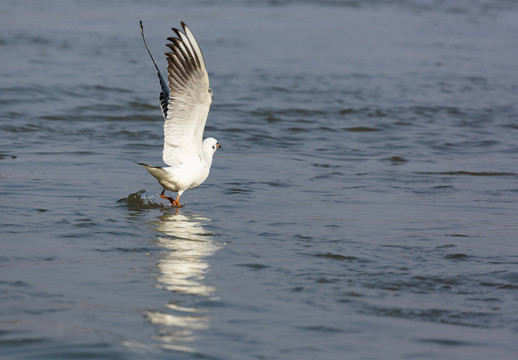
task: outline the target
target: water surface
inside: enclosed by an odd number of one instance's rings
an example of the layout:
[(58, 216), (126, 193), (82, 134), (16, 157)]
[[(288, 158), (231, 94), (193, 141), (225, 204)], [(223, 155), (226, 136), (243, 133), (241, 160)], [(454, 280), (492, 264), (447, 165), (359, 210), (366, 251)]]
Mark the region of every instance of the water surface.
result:
[[(513, 1), (459, 1), (453, 5), (439, 1), (302, 1), (93, 2), (57, 1), (7, 1), (2, 12), (0, 40), (0, 222), (2, 226), (0, 264), (0, 355), (5, 358), (202, 359), (508, 359), (518, 357), (518, 263), (516, 214), (518, 209), (518, 10)], [(197, 36), (207, 62), (214, 99), (205, 135), (216, 137), (224, 148), (215, 155), (211, 176), (202, 186), (181, 196), (186, 207), (177, 212), (159, 197), (160, 187), (135, 161), (161, 164), (162, 120), (157, 100), (159, 85), (140, 38), (137, 21), (143, 19), (150, 47), (163, 67), (164, 40), (183, 19)]]

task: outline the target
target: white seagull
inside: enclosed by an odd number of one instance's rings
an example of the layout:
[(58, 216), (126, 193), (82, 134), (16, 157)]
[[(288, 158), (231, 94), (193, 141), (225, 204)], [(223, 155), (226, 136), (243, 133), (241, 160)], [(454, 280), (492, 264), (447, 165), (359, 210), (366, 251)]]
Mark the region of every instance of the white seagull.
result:
[[(161, 193), (161, 197), (170, 201), (173, 206), (180, 207), (179, 199), (183, 192), (196, 187), (203, 183), (208, 177), (215, 151), (220, 147), (216, 139), (210, 137), (203, 140), (203, 134), (213, 95), (209, 85), (209, 79), (204, 60), (201, 50), (194, 36), (185, 23), (181, 22), (183, 31), (172, 28), (177, 37), (169, 37), (166, 46), (172, 51), (166, 52), (169, 87), (167, 87), (164, 79), (150, 51), (145, 39), (141, 20), (140, 27), (143, 41), (158, 73), (161, 89), (159, 100), (165, 121), (164, 126), (163, 162), (169, 167), (154, 166), (142, 163), (137, 164), (144, 166), (151, 175), (155, 177), (164, 189)], [(176, 199), (164, 195), (165, 190), (177, 192)]]

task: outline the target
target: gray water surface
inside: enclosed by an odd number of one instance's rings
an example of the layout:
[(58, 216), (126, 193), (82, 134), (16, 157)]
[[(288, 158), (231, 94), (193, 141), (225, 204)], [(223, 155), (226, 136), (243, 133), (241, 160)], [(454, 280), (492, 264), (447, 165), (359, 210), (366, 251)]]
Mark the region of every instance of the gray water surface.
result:
[[(16, 359), (515, 359), (518, 355), (518, 13), (515, 1), (287, 1), (151, 1), (23, 1), (6, 1), (0, 13), (0, 315), (0, 358)], [(181, 197), (186, 206), (177, 211), (159, 197), (161, 186), (135, 161), (161, 165), (162, 119), (157, 99), (160, 85), (141, 40), (137, 21), (143, 19), (150, 47), (164, 70), (165, 39), (183, 19), (196, 35), (204, 53), (215, 96), (205, 135), (216, 137), (223, 148), (216, 153), (209, 180)]]

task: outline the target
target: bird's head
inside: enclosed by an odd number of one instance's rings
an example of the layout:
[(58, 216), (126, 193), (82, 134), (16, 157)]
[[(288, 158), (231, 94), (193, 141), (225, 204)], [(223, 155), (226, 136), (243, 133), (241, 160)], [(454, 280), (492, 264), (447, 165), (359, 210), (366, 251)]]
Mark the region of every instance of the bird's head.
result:
[(203, 142), (203, 147), (204, 151), (213, 155), (217, 149), (221, 147), (217, 140), (215, 138), (209, 137), (210, 138), (206, 138)]

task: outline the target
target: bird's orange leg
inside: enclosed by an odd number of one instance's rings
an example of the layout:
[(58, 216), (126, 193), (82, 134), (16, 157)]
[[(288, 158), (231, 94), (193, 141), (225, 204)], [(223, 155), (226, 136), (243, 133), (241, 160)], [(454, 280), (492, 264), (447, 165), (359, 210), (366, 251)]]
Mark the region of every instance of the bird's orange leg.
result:
[(182, 207), (184, 206), (180, 204), (179, 201), (180, 195), (178, 195), (176, 199), (173, 202), (172, 200), (173, 205), (175, 205), (177, 207)]
[(165, 188), (160, 195), (161, 198), (166, 199), (172, 201), (171, 198), (168, 197), (164, 195), (165, 191)]
[(164, 195), (165, 191), (165, 188), (160, 195), (161, 198), (169, 200), (173, 206), (178, 207), (184, 207), (179, 202), (180, 195), (178, 195), (176, 199), (171, 198), (173, 197), (168, 197)]

